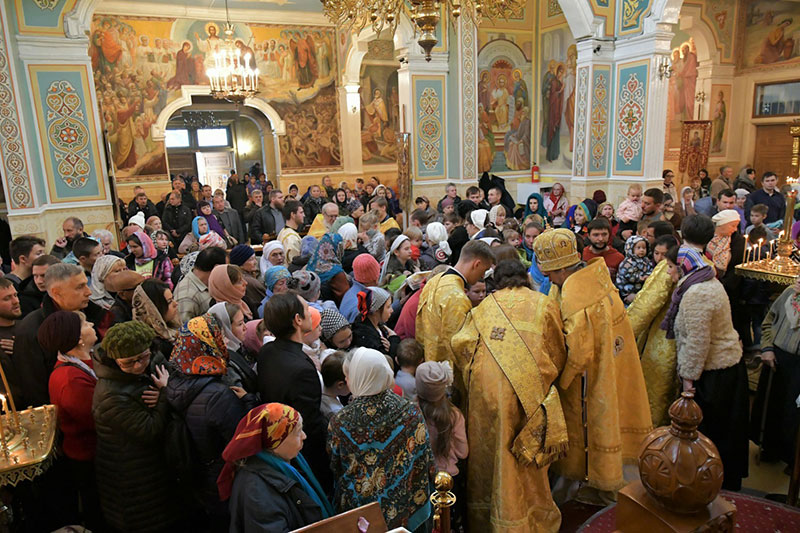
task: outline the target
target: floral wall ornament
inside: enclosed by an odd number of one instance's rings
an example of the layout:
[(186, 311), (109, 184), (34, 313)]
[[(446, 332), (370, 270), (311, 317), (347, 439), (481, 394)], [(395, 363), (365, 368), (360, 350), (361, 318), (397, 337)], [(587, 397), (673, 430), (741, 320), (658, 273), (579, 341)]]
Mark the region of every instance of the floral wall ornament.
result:
[(618, 155), (622, 157), (626, 165), (630, 165), (635, 157), (639, 155), (643, 147), (644, 136), (645, 92), (644, 84), (638, 78), (634, 71), (622, 86), (620, 92), (620, 108), (617, 115), (618, 123), (617, 132), (619, 140), (618, 145)]
[(53, 149), (57, 165), (58, 177), (69, 187), (75, 189), (82, 188), (88, 183), (91, 172), (89, 146), (90, 135), (80, 97), (71, 83), (65, 80), (52, 82), (48, 88), (46, 100), (47, 110), (46, 118), (47, 128), (47, 139)]
[(60, 0), (33, 0), (37, 7), (43, 10), (54, 10)]

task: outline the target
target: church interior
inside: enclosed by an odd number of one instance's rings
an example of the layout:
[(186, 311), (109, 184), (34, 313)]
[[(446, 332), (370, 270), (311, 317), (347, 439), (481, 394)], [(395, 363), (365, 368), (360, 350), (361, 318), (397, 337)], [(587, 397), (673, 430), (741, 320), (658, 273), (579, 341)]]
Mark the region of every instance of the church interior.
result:
[[(800, 2), (793, 0), (515, 0), (520, 7), (493, 18), (453, 13), (454, 0), (431, 2), (439, 23), (425, 33), (405, 14), (381, 28), (367, 19), (355, 27), (333, 22), (324, 7), (339, 0), (0, 0), (0, 173), (3, 185), (0, 212), (13, 235), (35, 235), (51, 243), (60, 237), (64, 218), (79, 215), (87, 233), (103, 228), (120, 240), (120, 204), (127, 205), (140, 187), (154, 203), (165, 199), (176, 176), (197, 176), (200, 184), (223, 190), (232, 169), (243, 175), (257, 166), (276, 190), (296, 186), (301, 194), (327, 176), (335, 186), (375, 177), (398, 194), (406, 227), (416, 197), (426, 196), (434, 206), (452, 182), (461, 196), (485, 174), (500, 177), (514, 201), (524, 205), (531, 193), (547, 194), (555, 183), (561, 183), (572, 206), (601, 188), (614, 206), (624, 200), (630, 185), (660, 188), (666, 168), (672, 170), (677, 191), (705, 176), (714, 179), (724, 167), (757, 169), (756, 187), (766, 169), (777, 173), (779, 186), (794, 182), (800, 173)], [(759, 447), (750, 443), (750, 477), (743, 481), (743, 494), (759, 498), (791, 492), (786, 463), (755, 463)], [(217, 97), (219, 60), (213, 55), (228, 38), (235, 44), (251, 93), (240, 98)], [(562, 531), (613, 531), (602, 516), (589, 525), (594, 509), (577, 506), (570, 513), (562, 509)], [(757, 507), (741, 500), (739, 518)], [(797, 521), (782, 531), (800, 531)]]

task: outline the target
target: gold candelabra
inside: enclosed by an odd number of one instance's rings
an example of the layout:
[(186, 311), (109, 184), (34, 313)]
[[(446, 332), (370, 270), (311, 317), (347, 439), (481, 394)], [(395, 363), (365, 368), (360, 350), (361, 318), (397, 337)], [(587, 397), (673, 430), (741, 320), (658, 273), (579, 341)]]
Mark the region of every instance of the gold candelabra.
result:
[[(762, 239), (752, 244), (746, 242), (743, 254), (742, 263), (735, 268), (737, 274), (746, 277), (788, 285), (792, 284), (800, 273), (800, 265), (791, 258), (795, 247), (791, 237), (791, 229), (798, 190), (792, 189), (786, 193), (786, 210), (783, 225), (783, 229), (775, 241), (766, 243), (767, 256), (762, 259), (762, 248), (765, 244)], [(798, 179), (787, 177), (787, 184), (794, 185), (798, 183)]]

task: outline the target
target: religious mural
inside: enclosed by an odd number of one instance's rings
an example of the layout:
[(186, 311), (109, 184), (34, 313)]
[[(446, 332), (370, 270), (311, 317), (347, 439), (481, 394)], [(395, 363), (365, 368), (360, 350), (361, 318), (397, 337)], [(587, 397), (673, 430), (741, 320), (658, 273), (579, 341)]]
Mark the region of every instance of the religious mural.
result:
[(530, 90), (532, 83), (532, 36), (530, 32), (498, 31), (481, 27), (478, 32), (479, 45), (478, 60), (479, 69), (478, 82), (478, 172), (504, 172), (529, 170), (532, 165), (531, 147), (532, 143), (532, 110), (533, 102)]
[[(167, 174), (164, 144), (152, 140), (150, 128), (169, 101), (178, 98), (182, 85), (208, 85), (206, 70), (214, 66), (213, 53), (220, 49), (222, 22), (144, 17), (96, 16), (93, 21), (89, 51), (104, 125), (108, 131), (118, 178)], [(320, 94), (323, 89), (332, 86), (338, 74), (335, 32), (329, 29), (253, 24), (236, 24), (233, 41), (243, 56), (250, 55), (250, 67), (259, 70), (259, 97), (274, 105), (282, 102), (287, 131), (303, 131), (302, 144), (314, 144), (316, 155), (310, 156), (300, 148), (294, 147), (286, 152), (301, 161), (317, 161), (309, 166), (326, 167), (340, 165), (338, 123), (333, 134), (329, 125), (321, 128), (316, 125), (320, 118), (338, 117), (337, 102)], [(281, 163), (282, 169), (292, 169), (297, 161), (293, 157)]]
[(697, 52), (694, 41), (690, 36), (687, 40), (682, 32), (673, 39), (672, 45), (671, 64), (673, 71), (668, 84), (667, 121), (667, 136), (665, 146), (665, 152), (667, 159), (677, 159), (681, 141), (682, 121), (696, 119), (696, 109), (695, 94), (697, 89), (698, 63)]
[(540, 88), (539, 93), (541, 100), (538, 137), (539, 141), (539, 166), (544, 171), (558, 174), (571, 172), (573, 161), (575, 118), (577, 49), (570, 30), (565, 26), (542, 34)]
[(314, 99), (291, 104), (281, 103), (273, 103), (274, 107), (286, 123), (286, 135), (280, 136), (279, 141), (281, 160), (281, 167), (284, 172), (296, 172), (333, 169), (341, 166), (340, 122), (335, 88), (331, 85), (319, 91)]
[(750, 0), (744, 14), (744, 28), (743, 47), (741, 55), (741, 66), (745, 68), (766, 65), (775, 65), (789, 62), (796, 63), (800, 54), (800, 4), (794, 1), (782, 0), (778, 1)]
[(711, 90), (711, 110), (712, 130), (710, 148), (710, 154), (724, 155), (726, 151), (727, 143), (728, 110), (731, 100), (731, 85), (727, 84), (721, 85), (713, 84)]
[(401, 130), (400, 117), (397, 62), (394, 58), (394, 43), (387, 38), (369, 42), (369, 51), (363, 58), (360, 77), (361, 131), (362, 159), (365, 164), (393, 163), (397, 161), (397, 149), (396, 134)]

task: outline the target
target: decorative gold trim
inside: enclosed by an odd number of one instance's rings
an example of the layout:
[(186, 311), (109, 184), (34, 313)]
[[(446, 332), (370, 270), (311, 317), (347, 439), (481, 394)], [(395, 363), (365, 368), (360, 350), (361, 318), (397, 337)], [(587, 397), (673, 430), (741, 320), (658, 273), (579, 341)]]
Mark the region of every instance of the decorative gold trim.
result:
[(796, 271), (794, 273), (788, 272), (777, 272), (762, 270), (753, 267), (748, 264), (743, 265), (738, 265), (734, 268), (737, 274), (744, 277), (758, 280), (778, 283), (784, 285), (792, 285), (800, 272), (800, 265), (798, 265)]

